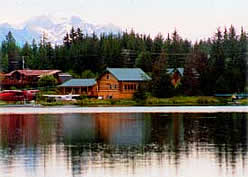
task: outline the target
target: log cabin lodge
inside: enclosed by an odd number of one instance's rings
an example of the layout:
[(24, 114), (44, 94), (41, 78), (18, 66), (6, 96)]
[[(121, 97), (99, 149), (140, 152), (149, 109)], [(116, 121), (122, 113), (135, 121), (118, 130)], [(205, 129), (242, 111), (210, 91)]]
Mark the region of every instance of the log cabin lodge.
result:
[(152, 79), (143, 71), (139, 68), (107, 68), (105, 72), (96, 79), (73, 79), (69, 80), (58, 86), (61, 94), (78, 94), (90, 96), (95, 97), (99, 97), (105, 99), (111, 98), (115, 99), (132, 98), (134, 93), (136, 92), (140, 84), (141, 84)]

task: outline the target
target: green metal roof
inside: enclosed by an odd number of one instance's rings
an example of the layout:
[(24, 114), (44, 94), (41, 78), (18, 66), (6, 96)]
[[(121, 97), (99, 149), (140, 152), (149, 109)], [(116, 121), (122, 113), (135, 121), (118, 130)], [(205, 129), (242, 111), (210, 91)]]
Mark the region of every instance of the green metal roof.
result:
[(142, 81), (151, 80), (151, 79), (144, 71), (139, 68), (107, 68), (107, 71), (110, 73), (120, 81)]
[(96, 84), (96, 80), (94, 79), (71, 79), (58, 86), (59, 87), (85, 87), (92, 86)]

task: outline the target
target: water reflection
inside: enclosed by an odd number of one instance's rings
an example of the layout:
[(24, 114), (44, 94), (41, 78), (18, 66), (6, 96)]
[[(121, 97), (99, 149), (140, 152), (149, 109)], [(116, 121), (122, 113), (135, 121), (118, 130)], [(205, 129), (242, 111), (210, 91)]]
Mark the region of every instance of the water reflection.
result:
[(182, 176), (186, 177), (199, 176), (230, 176), (241, 177), (248, 176), (248, 147), (247, 143), (248, 133), (247, 129), (248, 125), (248, 118), (247, 114), (141, 114), (72, 114), (50, 115), (0, 115), (0, 177), (18, 176), (23, 177), (36, 176), (40, 177), (47, 176), (162, 176)]

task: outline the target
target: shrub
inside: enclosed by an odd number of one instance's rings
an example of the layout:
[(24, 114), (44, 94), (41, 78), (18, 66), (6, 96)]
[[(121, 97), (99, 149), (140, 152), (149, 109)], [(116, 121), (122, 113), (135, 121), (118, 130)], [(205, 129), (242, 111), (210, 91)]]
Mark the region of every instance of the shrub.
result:
[(119, 99), (121, 100), (116, 100), (115, 103), (115, 105), (136, 105), (137, 104), (135, 100), (125, 99)]
[(18, 89), (14, 86), (12, 86), (11, 85), (10, 90), (16, 90)]
[(146, 100), (149, 96), (149, 91), (148, 93), (147, 86), (148, 88), (147, 84), (140, 84), (137, 91), (135, 92), (133, 97), (134, 99), (135, 100), (140, 102), (141, 100), (141, 102)]
[(219, 100), (213, 97), (207, 97), (201, 96), (203, 97), (199, 97), (197, 100), (197, 103), (202, 104), (211, 104), (209, 103), (214, 104), (220, 103), (219, 102)]
[(50, 75), (45, 75), (41, 77), (38, 81), (38, 86), (41, 87), (54, 87), (57, 83), (56, 77), (55, 79), (54, 76)]
[(82, 72), (81, 77), (82, 78), (94, 78), (97, 76), (90, 70), (86, 70)]
[(95, 99), (91, 98), (93, 99), (86, 98), (84, 99), (83, 99), (79, 101), (78, 100), (78, 104), (82, 106), (85, 105), (110, 105), (111, 103), (111, 101), (109, 100), (103, 100)]

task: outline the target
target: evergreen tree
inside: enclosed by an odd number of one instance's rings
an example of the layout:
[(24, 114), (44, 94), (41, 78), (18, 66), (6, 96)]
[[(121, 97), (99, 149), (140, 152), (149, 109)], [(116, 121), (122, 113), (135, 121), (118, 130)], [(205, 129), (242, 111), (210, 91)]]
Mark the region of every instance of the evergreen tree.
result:
[(22, 58), (23, 56), (22, 60), (23, 59), (25, 64), (24, 67), (25, 68), (32, 68), (33, 66), (33, 61), (34, 63), (33, 59), (34, 61), (33, 51), (30, 45), (26, 42), (23, 47), (20, 53), (21, 53)]
[(74, 44), (77, 40), (77, 36), (78, 36), (76, 31), (75, 30), (73, 26), (70, 32), (70, 36), (69, 34), (71, 40), (71, 44), (72, 42)]
[(18, 54), (19, 50), (19, 49), (16, 44), (16, 42), (11, 32), (9, 31), (7, 35), (5, 40), (4, 40), (2, 44), (2, 48), (3, 56), (6, 62), (6, 56), (7, 54), (8, 66), (8, 70), (9, 72), (16, 69), (20, 69), (20, 58)]
[(151, 52), (147, 51), (143, 51), (145, 52), (141, 52), (137, 58), (136, 61), (136, 67), (140, 68), (146, 72), (151, 72), (152, 70), (152, 57)]
[(166, 53), (163, 51), (159, 57), (159, 59), (153, 64), (152, 75), (151, 87), (152, 89), (152, 94), (157, 97), (169, 97), (173, 95), (173, 88), (171, 83), (171, 79), (168, 73), (167, 72), (167, 64)]
[(2, 50), (0, 50), (0, 72), (8, 72), (8, 59), (7, 55), (3, 55)]
[(158, 36), (155, 36), (153, 43), (152, 51), (156, 53), (161, 53), (163, 45), (164, 40), (162, 34), (160, 33), (158, 34), (156, 35)]
[(189, 95), (198, 95), (203, 94), (203, 92), (200, 88), (200, 87), (202, 83), (202, 87), (205, 87), (205, 82), (202, 82), (201, 84), (201, 78), (207, 71), (207, 67), (208, 61), (207, 54), (202, 53), (199, 47), (199, 44), (195, 44), (194, 48), (189, 56), (188, 55), (187, 61), (184, 67), (184, 75), (183, 84), (184, 94)]
[(63, 40), (63, 43), (65, 47), (69, 48), (71, 44), (71, 42), (70, 37), (68, 33), (66, 33), (66, 35)]

